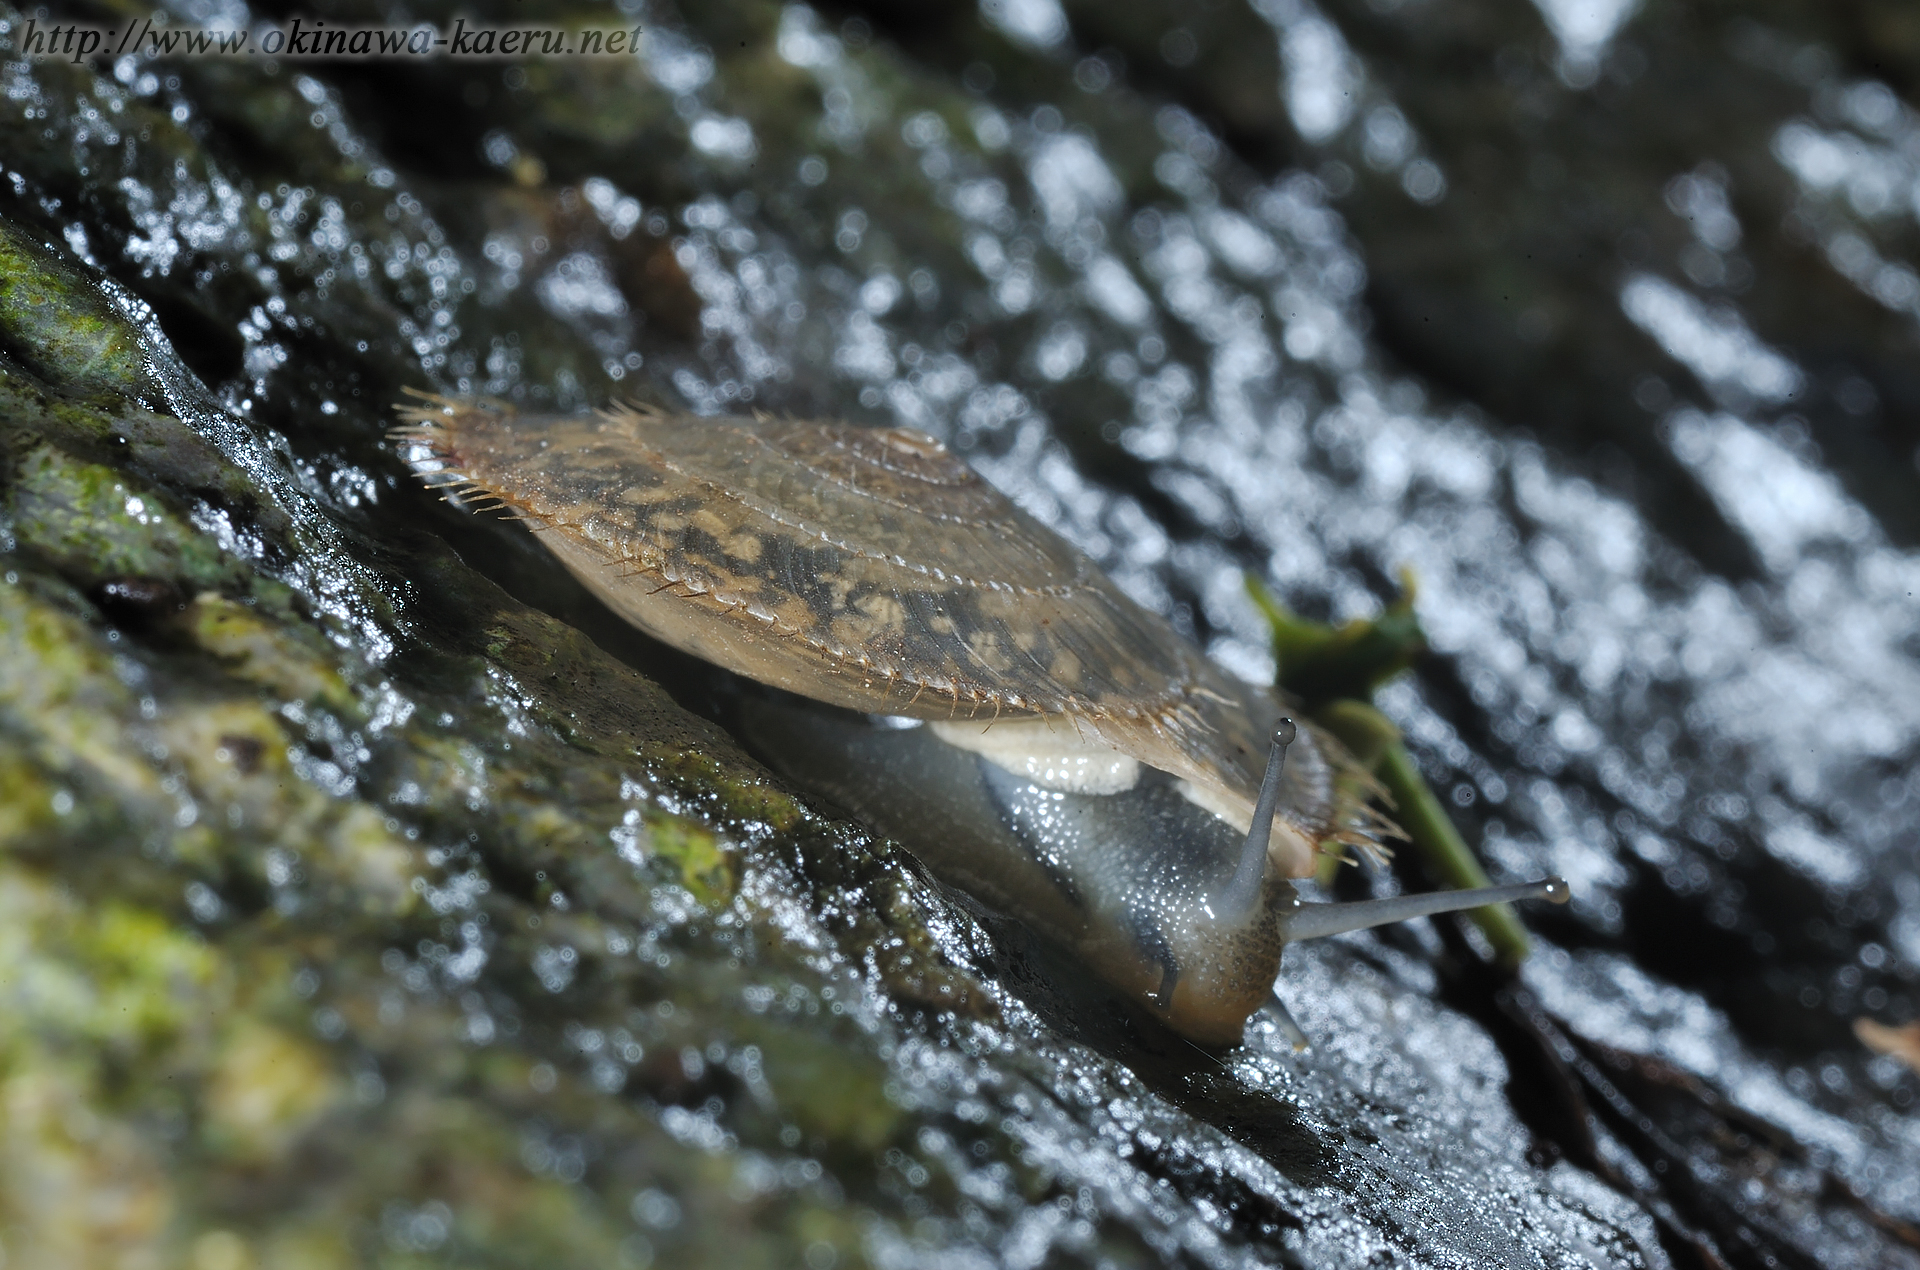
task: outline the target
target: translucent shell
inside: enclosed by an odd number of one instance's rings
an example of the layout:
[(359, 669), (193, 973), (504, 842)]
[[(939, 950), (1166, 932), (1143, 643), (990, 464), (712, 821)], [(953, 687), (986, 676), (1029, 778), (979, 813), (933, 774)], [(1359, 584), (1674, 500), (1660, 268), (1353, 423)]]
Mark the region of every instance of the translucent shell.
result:
[[(823, 702), (871, 713), (939, 720), (958, 718), (1046, 720), (1190, 782), (1200, 800), (1243, 827), (1251, 818), (1278, 703), (1216, 669), (1162, 619), (1133, 603), (1089, 559), (1023, 512), (938, 442), (917, 432), (833, 423), (689, 417), (624, 406), (577, 418), (528, 416), (491, 401), (431, 399), (401, 412), (408, 424), (394, 433), (428, 482), (494, 500), (541, 532), (541, 539), (605, 604), (656, 638), (748, 677)], [(1307, 745), (1292, 768), (1270, 857), (1287, 876), (1310, 872), (1314, 842), (1336, 835), (1331, 769), (1317, 747)]]

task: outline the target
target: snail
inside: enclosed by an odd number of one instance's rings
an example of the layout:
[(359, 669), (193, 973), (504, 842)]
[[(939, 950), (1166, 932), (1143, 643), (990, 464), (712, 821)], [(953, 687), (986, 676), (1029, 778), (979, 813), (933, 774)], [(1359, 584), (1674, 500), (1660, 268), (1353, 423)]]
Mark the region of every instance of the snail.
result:
[(1312, 873), (1317, 851), (1370, 841), (1377, 826), (1337, 778), (1342, 751), (1327, 735), (1284, 718), (1277, 696), (1226, 676), (1157, 616), (1135, 604), (1083, 554), (1023, 512), (938, 441), (913, 430), (759, 418), (691, 418), (626, 404), (571, 418), (523, 415), (498, 402), (431, 397), (402, 410), (394, 438), (419, 476), (451, 497), (518, 516), (585, 586), (619, 616), (667, 644), (782, 692), (751, 703), (747, 731), (777, 767), (905, 844), (936, 877), (1075, 954), (1095, 974), (1189, 1040), (1220, 1047), (1240, 1042), (1247, 1019), (1268, 1005), (1298, 1047), (1306, 1038), (1273, 991), (1285, 943), (1508, 899), (1566, 897), (1560, 880), (1342, 904), (1303, 903), (1289, 881)]

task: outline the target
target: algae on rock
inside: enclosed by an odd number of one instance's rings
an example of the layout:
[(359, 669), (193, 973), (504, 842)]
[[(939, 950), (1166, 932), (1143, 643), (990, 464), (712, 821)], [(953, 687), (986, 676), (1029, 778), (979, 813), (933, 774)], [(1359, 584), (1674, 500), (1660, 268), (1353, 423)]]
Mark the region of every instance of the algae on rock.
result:
[[(729, 1186), (731, 1165), (669, 1135), (621, 1089), (693, 1106), (736, 1083), (770, 1091), (764, 1112), (726, 1131), (765, 1151), (873, 1152), (900, 1132), (879, 1066), (827, 1026), (797, 1037), (773, 1019), (820, 1002), (866, 962), (960, 1006), (979, 997), (933, 958), (913, 904), (875, 901), (923, 889), (882, 852), (792, 802), (722, 734), (559, 622), (520, 606), (426, 541), (367, 567), (320, 562), (368, 589), (350, 605), (272, 563), (342, 547), (302, 535), (310, 511), (289, 472), (264, 481), (160, 406), (215, 411), (178, 364), (164, 366), (177, 395), (155, 400), (146, 368), (172, 358), (92, 281), (17, 224), (0, 221), (9, 282), (0, 291), (0, 441), (6, 568), (0, 591), (0, 959), (9, 1024), (0, 1060), (8, 1113), (0, 1218), (10, 1265), (104, 1265), (126, 1256), (226, 1265), (351, 1265), (406, 1249), (499, 1263), (644, 1264), (657, 1257), (780, 1267), (809, 1245), (859, 1246), (831, 1177), (771, 1201)], [(783, 917), (741, 890), (742, 869), (779, 869), (777, 853), (812, 842), (837, 857), (825, 888), (852, 887), (870, 896), (827, 943), (795, 949), (781, 937)], [(353, 611), (378, 613), (390, 645), (373, 656)], [(650, 1195), (652, 1234), (636, 1234), (625, 1196)], [(409, 615), (407, 593), (433, 595), (431, 614)]]

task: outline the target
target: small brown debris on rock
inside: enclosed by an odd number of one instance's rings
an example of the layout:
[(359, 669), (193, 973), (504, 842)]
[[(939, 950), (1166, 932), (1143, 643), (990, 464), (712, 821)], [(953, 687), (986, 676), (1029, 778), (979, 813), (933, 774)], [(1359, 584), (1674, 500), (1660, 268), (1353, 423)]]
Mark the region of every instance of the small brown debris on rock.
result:
[(1891, 1055), (1901, 1060), (1916, 1072), (1920, 1072), (1920, 1020), (1898, 1027), (1886, 1026), (1866, 1017), (1861, 1017), (1854, 1020), (1853, 1029), (1856, 1037), (1868, 1048), (1878, 1054)]

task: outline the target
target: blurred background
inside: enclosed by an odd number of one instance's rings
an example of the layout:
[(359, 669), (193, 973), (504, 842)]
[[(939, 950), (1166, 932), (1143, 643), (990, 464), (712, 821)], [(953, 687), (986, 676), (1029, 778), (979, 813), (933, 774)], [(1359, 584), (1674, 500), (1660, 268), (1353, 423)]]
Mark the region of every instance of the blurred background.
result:
[[(1263, 0), (809, 4), (519, 0), (510, 4), (321, 4), (296, 13), (333, 23), (641, 26), (638, 57), (560, 60), (31, 59), (0, 52), (0, 907), (0, 1247), (14, 1266), (1456, 1266), (1920, 1266), (1920, 766), (1920, 11), (1896, 0)], [(1258, 1018), (1242, 1050), (1208, 1056), (1077, 1016), (887, 843), (778, 786), (706, 717), (714, 675), (628, 631), (555, 570), (521, 527), (450, 510), (411, 482), (385, 432), (403, 386), (571, 412), (628, 396), (702, 416), (756, 409), (929, 431), (1243, 677), (1275, 673), (1246, 575), (1323, 622), (1378, 615), (1410, 566), (1431, 654), (1377, 697), (1497, 881), (1564, 874), (1573, 905), (1528, 913), (1537, 949), (1514, 980), (1451, 918), (1289, 950), (1284, 990), (1317, 1046), (1299, 1057)], [(226, 0), (0, 11), (10, 50), (29, 19), (256, 28), (297, 11)], [(1431, 885), (1407, 863), (1340, 881), (1348, 895)]]

